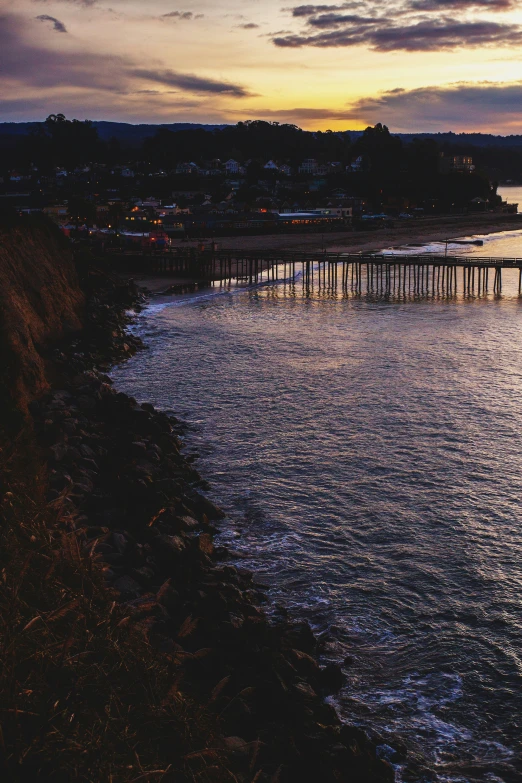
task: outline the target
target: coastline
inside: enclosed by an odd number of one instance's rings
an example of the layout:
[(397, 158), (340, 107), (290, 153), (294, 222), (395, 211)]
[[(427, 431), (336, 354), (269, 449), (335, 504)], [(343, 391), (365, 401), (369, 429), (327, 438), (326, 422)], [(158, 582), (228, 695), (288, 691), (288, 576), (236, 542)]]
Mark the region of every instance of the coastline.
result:
[[(423, 760), (400, 743), (342, 722), (325, 698), (338, 692), (349, 673), (350, 661), (341, 666), (321, 664), (321, 644), (306, 623), (297, 622), (283, 612), (271, 621), (264, 609), (267, 599), (254, 574), (229, 563), (227, 550), (213, 544), (225, 514), (204, 496), (209, 487), (183, 449), (183, 424), (173, 417), (116, 390), (107, 372), (143, 347), (129, 330), (129, 312), (146, 301), (136, 285), (121, 275), (108, 275), (95, 265), (88, 272), (86, 319), (82, 332), (46, 354), (51, 389), (33, 399), (29, 407), (39, 454), (44, 464), (47, 504), (59, 550), (74, 543), (80, 553), (81, 589), (68, 587), (68, 598), (81, 608), (79, 626), (72, 612), (62, 616), (63, 602), (45, 614), (38, 601), (32, 603), (44, 617), (60, 617), (61, 646), (72, 645), (74, 653), (65, 665), (76, 673), (75, 657), (93, 654), (87, 642), (68, 642), (83, 626), (91, 591), (105, 608), (103, 618), (129, 660), (138, 648), (145, 662), (136, 662), (138, 677), (168, 668), (149, 694), (128, 692), (115, 674), (101, 688), (115, 691), (130, 714), (138, 713), (140, 719), (130, 718), (140, 759), (139, 775), (174, 783), (188, 782), (214, 764), (216, 783), (227, 779), (225, 770), (232, 770), (237, 780), (265, 783), (393, 783), (396, 770), (406, 767), (409, 780), (433, 780)], [(164, 731), (174, 703), (165, 696), (172, 688), (194, 718), (197, 733), (180, 749), (163, 740), (154, 759), (149, 748)], [(28, 686), (10, 709), (29, 715), (45, 712)], [(359, 250), (382, 239), (382, 246), (399, 242), (397, 231), (387, 243), (385, 230), (352, 236)], [(156, 294), (176, 283), (171, 276), (135, 280), (139, 287)], [(447, 239), (446, 226), (439, 226), (427, 235), (407, 233), (408, 242)], [(60, 729), (67, 738), (66, 716), (77, 712), (82, 696), (71, 690)], [(37, 650), (44, 646), (31, 613), (22, 616)], [(8, 573), (14, 581), (23, 570), (26, 542), (20, 539), (20, 558)], [(134, 781), (139, 771), (129, 766), (121, 781)], [(35, 535), (46, 558), (46, 536)], [(469, 225), (460, 223), (454, 236), (464, 236)], [(8, 738), (19, 730), (6, 721)], [(121, 752), (128, 765), (130, 745)], [(508, 230), (503, 223), (495, 222), (496, 231)], [(483, 231), (490, 234), (492, 225), (482, 222)], [(475, 221), (468, 233), (479, 234)], [(511, 231), (522, 227), (508, 221)], [(84, 680), (90, 689), (91, 673)], [(317, 242), (317, 234), (305, 238)]]
[[(285, 616), (270, 621), (262, 606), (268, 601), (253, 574), (227, 563), (227, 550), (214, 546), (213, 537), (225, 514), (204, 496), (207, 484), (183, 452), (183, 425), (176, 419), (115, 390), (106, 371), (143, 347), (129, 332), (129, 311), (144, 303), (135, 286), (96, 270), (86, 289), (86, 319), (82, 331), (47, 353), (49, 389), (29, 402), (28, 450), (40, 455), (39, 481), (45, 492), (45, 526), (27, 523), (18, 476), (12, 473), (3, 489), (4, 511), (10, 524), (3, 532), (18, 542), (3, 554), (4, 578), (15, 586), (16, 621), (11, 632), (20, 658), (25, 644), (41, 652), (37, 660), (38, 687), (34, 687), (34, 666), (21, 672), (4, 664), (3, 679), (16, 678), (2, 727), (7, 744), (2, 763), (17, 779), (39, 779), (41, 768), (49, 775), (57, 762), (61, 773), (83, 780), (108, 780), (116, 768), (121, 781), (145, 778), (175, 783), (197, 779), (220, 782), (231, 779), (261, 783), (393, 783), (394, 765), (403, 763), (408, 751), (398, 742), (383, 759), (378, 736), (368, 736), (361, 728), (343, 723), (325, 698), (341, 689), (345, 676), (339, 666), (320, 664), (321, 646), (308, 625)], [(122, 735), (97, 758), (92, 742), (82, 750), (84, 739), (110, 710), (113, 736)], [(28, 548), (37, 548), (43, 569), (31, 568), (28, 597), (25, 559)], [(53, 722), (53, 742), (46, 739), (32, 715)], [(56, 698), (55, 670), (65, 682), (75, 682)], [(174, 742), (168, 732), (181, 732), (175, 721), (181, 722), (183, 738)], [(53, 645), (46, 642), (49, 625), (53, 627)], [(103, 667), (117, 651), (118, 664)], [(421, 760), (411, 759), (414, 768), (423, 768)], [(63, 650), (55, 662), (54, 649)], [(100, 660), (94, 671), (90, 662)]]

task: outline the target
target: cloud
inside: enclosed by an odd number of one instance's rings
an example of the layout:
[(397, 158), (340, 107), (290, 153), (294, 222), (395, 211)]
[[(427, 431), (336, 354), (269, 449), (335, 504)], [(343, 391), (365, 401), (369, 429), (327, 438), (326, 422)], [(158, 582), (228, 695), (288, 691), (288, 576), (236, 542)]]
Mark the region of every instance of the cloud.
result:
[(516, 4), (515, 0), (414, 0), (411, 4), (412, 9), (424, 11), (430, 11), (465, 10), (469, 8), (479, 8), (483, 10), (498, 11), (507, 11), (515, 8)]
[(112, 92), (123, 88), (124, 80), (124, 70), (126, 63), (124, 59), (102, 54), (88, 52), (59, 50), (43, 47), (39, 42), (38, 34), (33, 23), (21, 16), (12, 14), (0, 14), (0, 72), (4, 86), (11, 84), (26, 88), (70, 87), (102, 90)]
[(162, 15), (160, 18), (165, 19), (191, 20), (195, 20), (199, 19), (204, 18), (204, 14), (198, 14), (194, 15), (193, 12), (188, 11), (184, 12), (177, 11), (173, 11)]
[(361, 3), (351, 2), (340, 5), (303, 5), (290, 8), (284, 8), (281, 10), (291, 12), (295, 18), (306, 17), (310, 17), (320, 13), (334, 12), (344, 10), (348, 8), (354, 8), (361, 5)]
[[(284, 34), (274, 34), (271, 39), (276, 46), (287, 48), (315, 47), (324, 48), (366, 46), (376, 51), (438, 51), (487, 46), (505, 47), (519, 45), (522, 40), (522, 26), (509, 19), (498, 21), (498, 12), (513, 10), (517, 5), (517, 0), (362, 0), (334, 5), (301, 5), (283, 9), (290, 12), (294, 18), (301, 20), (304, 26), (302, 30)], [(477, 10), (483, 11), (487, 16), (478, 19), (472, 13)], [(448, 12), (462, 12), (458, 16)]]
[(238, 28), (246, 30), (260, 29), (260, 25), (255, 23), (250, 22), (252, 23), (247, 23), (239, 25), (238, 24)]
[(330, 14), (325, 14), (309, 19), (309, 25), (318, 28), (330, 28), (337, 29), (341, 27), (344, 27), (349, 24), (360, 25), (372, 24), (375, 25), (382, 24), (382, 19), (375, 17), (364, 17), (357, 15), (345, 15), (329, 13)]
[(279, 47), (298, 48), (308, 46), (324, 48), (366, 45), (378, 52), (401, 51), (437, 51), (490, 46), (502, 47), (520, 45), (522, 41), (522, 30), (521, 26), (485, 21), (454, 21), (448, 18), (425, 20), (411, 24), (397, 25), (382, 19), (371, 25), (367, 22), (349, 25), (346, 29), (342, 29), (310, 35), (290, 35), (272, 38), (274, 44)]
[(385, 92), (377, 97), (363, 97), (351, 106), (345, 115), (349, 118), (368, 123), (383, 122), (397, 130), (444, 131), (451, 129), (458, 131), (487, 130), (495, 132), (519, 132), (522, 119), (522, 81), (502, 83), (495, 82), (459, 83), (441, 86), (431, 86), (409, 90), (397, 89)]
[(241, 85), (170, 70), (139, 69), (134, 61), (128, 58), (75, 50), (57, 50), (41, 46), (32, 39), (30, 25), (24, 17), (11, 14), (0, 15), (0, 68), (4, 89), (9, 85), (19, 93), (21, 88), (27, 92), (33, 89), (50, 88), (81, 88), (91, 92), (98, 91), (126, 94), (136, 92), (136, 80), (144, 80), (198, 95), (227, 96), (237, 98), (247, 97), (251, 94)]
[(97, 4), (98, 0), (33, 0), (33, 2), (42, 3), (54, 2), (52, 3), (60, 2), (66, 4), (73, 5), (77, 5), (85, 7), (91, 7)]
[(196, 93), (207, 93), (221, 95), (227, 95), (238, 98), (247, 97), (251, 95), (244, 87), (230, 83), (169, 70), (158, 70), (136, 69), (132, 71), (132, 75), (142, 79), (159, 83), (169, 86), (177, 87), (183, 90)]
[(68, 32), (65, 26), (61, 21), (54, 17), (47, 15), (40, 15), (35, 18), (43, 22), (48, 22), (52, 23), (55, 31), (62, 33), (66, 33)]

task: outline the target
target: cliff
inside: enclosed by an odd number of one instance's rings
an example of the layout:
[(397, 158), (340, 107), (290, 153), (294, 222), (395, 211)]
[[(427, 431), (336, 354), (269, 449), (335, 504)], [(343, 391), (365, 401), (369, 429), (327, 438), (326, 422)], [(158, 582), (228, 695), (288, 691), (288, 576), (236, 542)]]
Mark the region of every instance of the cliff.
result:
[(49, 369), (47, 359), (51, 346), (82, 327), (85, 299), (80, 287), (70, 245), (51, 224), (29, 220), (5, 219), (0, 222), (0, 339), (1, 383), (4, 400), (11, 399), (16, 408), (26, 412), (28, 403), (49, 388)]
[[(345, 679), (340, 667), (319, 662), (320, 644), (306, 623), (295, 623), (284, 614), (272, 623), (263, 608), (267, 599), (253, 574), (227, 562), (228, 552), (214, 548), (213, 536), (224, 515), (200, 492), (207, 485), (183, 453), (183, 428), (175, 418), (114, 390), (110, 378), (99, 371), (136, 350), (139, 342), (127, 332), (129, 303), (140, 303), (134, 288), (91, 264), (78, 279), (70, 249), (52, 229), (41, 225), (19, 223), (3, 230), (0, 257), (2, 352), (10, 367), (2, 381), (11, 419), (17, 405), (28, 425), (14, 438), (4, 437), (0, 454), (0, 768), (3, 780), (102, 783), (147, 780), (169, 783), (392, 783), (395, 770), (379, 754), (380, 737), (369, 738), (360, 727), (343, 725), (325, 697), (338, 691)], [(396, 744), (392, 761), (400, 764), (406, 750)]]

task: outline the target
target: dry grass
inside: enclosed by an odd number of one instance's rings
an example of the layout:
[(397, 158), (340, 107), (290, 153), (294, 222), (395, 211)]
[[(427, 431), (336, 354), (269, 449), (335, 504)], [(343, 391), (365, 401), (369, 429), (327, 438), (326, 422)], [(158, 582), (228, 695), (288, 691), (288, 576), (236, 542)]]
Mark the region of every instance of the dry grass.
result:
[(32, 457), (31, 443), (20, 436), (14, 448), (0, 453), (3, 487), (2, 519), (0, 527), (0, 779), (14, 781), (88, 781), (92, 783), (131, 781), (196, 781), (203, 783), (238, 779), (231, 773), (219, 739), (219, 726), (210, 711), (189, 701), (179, 689), (183, 674), (177, 661), (152, 650), (140, 628), (131, 621), (104, 586), (102, 567), (95, 554), (82, 552), (72, 519), (56, 505), (50, 507), (41, 499), (45, 480)]

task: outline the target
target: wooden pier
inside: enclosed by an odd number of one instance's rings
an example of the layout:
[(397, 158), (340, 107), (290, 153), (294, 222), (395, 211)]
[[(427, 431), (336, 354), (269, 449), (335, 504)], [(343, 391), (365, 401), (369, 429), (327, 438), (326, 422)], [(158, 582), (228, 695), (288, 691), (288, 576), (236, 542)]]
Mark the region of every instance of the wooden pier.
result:
[(481, 295), (491, 291), (495, 294), (502, 293), (502, 270), (507, 269), (518, 269), (519, 292), (522, 296), (522, 258), (473, 257), (418, 254), (364, 254), (276, 251), (205, 251), (170, 249), (162, 251), (134, 254), (132, 268), (143, 273), (168, 275), (211, 283), (239, 281), (251, 285), (267, 282), (291, 282), (307, 291), (315, 290), (348, 291), (361, 294), (416, 295), (420, 296), (442, 294), (449, 297), (458, 293)]

